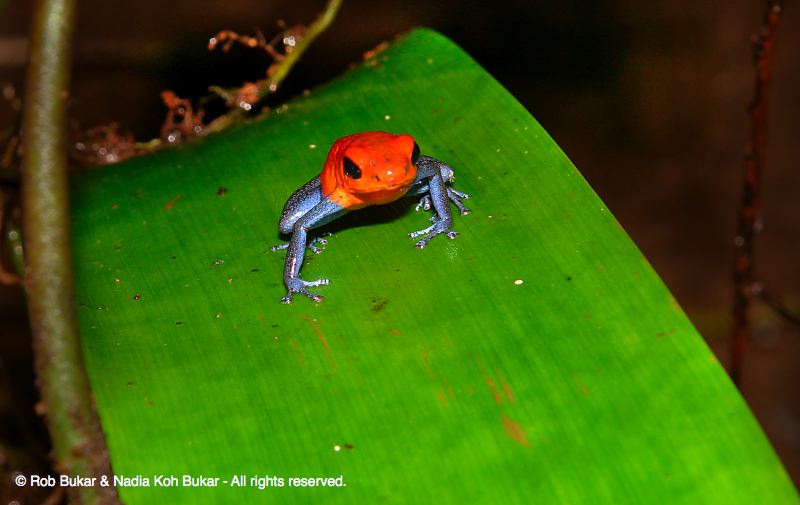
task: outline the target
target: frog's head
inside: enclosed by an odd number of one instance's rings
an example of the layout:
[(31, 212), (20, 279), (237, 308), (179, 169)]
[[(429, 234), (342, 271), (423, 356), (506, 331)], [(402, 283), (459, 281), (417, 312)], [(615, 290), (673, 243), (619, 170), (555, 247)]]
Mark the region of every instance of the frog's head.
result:
[(419, 148), (412, 137), (406, 134), (396, 135), (385, 132), (364, 132), (351, 135), (338, 140), (331, 149), (321, 177), (322, 189), (324, 195), (337, 194), (336, 199), (347, 197), (344, 207), (357, 207), (374, 204), (383, 204), (396, 200), (405, 194), (413, 183), (417, 173), (416, 163), (419, 156)]

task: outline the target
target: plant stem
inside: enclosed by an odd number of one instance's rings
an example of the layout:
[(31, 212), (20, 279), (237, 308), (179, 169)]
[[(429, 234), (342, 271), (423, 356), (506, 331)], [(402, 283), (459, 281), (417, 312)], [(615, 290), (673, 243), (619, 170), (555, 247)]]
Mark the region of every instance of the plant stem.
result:
[(22, 173), (23, 225), (27, 265), (25, 280), (36, 364), (37, 380), (52, 442), (56, 469), (64, 474), (97, 477), (98, 485), (91, 487), (69, 487), (67, 491), (72, 503), (89, 504), (119, 504), (115, 488), (99, 486), (100, 477), (112, 475), (104, 439), (96, 413), (83, 361), (74, 301), (74, 288), (69, 230), (66, 129), (66, 108), (70, 68), (70, 42), (74, 21), (75, 0), (38, 0), (35, 10), (25, 97), (23, 138), (25, 143)]
[[(285, 55), (268, 80), (271, 84), (276, 86), (283, 81), (295, 64), (306, 50), (320, 34), (326, 30), (335, 17), (341, 4), (342, 0), (329, 0), (325, 9), (309, 27), (301, 41), (295, 46), (293, 50)], [(262, 98), (273, 91), (272, 86), (267, 86), (259, 90), (259, 98)]]
[[(271, 67), (267, 78), (254, 83), (257, 88), (255, 94), (255, 102), (275, 91), (305, 51), (320, 34), (324, 32), (334, 19), (341, 5), (342, 0), (329, 0), (323, 12), (309, 25), (307, 30), (292, 51), (284, 55), (282, 59)], [(219, 131), (244, 120), (247, 116), (247, 112), (236, 104), (229, 112), (213, 121), (203, 132), (203, 134)]]
[(736, 385), (741, 386), (742, 364), (746, 346), (749, 326), (749, 309), (754, 293), (753, 258), (754, 240), (760, 226), (760, 202), (759, 195), (765, 163), (767, 140), (767, 120), (769, 92), (772, 74), (775, 36), (781, 11), (781, 0), (767, 0), (766, 10), (763, 23), (754, 45), (754, 61), (756, 73), (754, 96), (749, 108), (750, 120), (749, 134), (745, 146), (743, 187), (735, 242), (736, 252), (734, 271), (734, 303), (733, 312), (734, 324), (732, 333), (731, 376)]

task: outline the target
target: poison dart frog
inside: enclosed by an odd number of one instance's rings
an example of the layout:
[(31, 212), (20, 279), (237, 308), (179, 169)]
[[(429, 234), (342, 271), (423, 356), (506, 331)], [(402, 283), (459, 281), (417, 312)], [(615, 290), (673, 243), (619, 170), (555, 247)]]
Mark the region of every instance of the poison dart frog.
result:
[(330, 284), (328, 279), (305, 281), (299, 275), (307, 246), (314, 254), (322, 251), (315, 243), (327, 243), (322, 237), (309, 237), (309, 231), (320, 227), (351, 211), (374, 205), (386, 204), (405, 196), (423, 196), (415, 210), (430, 210), (432, 206), (436, 214), (430, 218), (431, 226), (409, 234), (411, 238), (424, 237), (414, 245), (422, 250), (434, 236), (444, 234), (452, 240), (458, 233), (452, 230), (451, 200), (463, 216), (470, 212), (460, 201), (470, 196), (450, 187), (454, 178), (453, 170), (446, 164), (432, 157), (420, 155), (420, 148), (413, 138), (406, 134), (396, 135), (378, 130), (352, 134), (336, 140), (329, 152), (320, 175), (312, 179), (293, 193), (285, 205), (279, 221), (280, 233), (291, 236), (288, 243), (276, 246), (271, 250), (287, 249), (284, 271), (284, 280), (288, 293), (280, 301), (286, 304), (291, 303), (293, 295), (300, 293), (319, 303), (323, 297), (308, 291), (306, 288)]

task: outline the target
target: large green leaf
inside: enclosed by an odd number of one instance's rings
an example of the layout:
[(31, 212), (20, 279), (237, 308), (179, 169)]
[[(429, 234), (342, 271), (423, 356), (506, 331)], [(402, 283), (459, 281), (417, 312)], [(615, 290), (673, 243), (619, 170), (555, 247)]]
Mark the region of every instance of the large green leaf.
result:
[[(797, 503), (797, 495), (759, 427), (705, 344), (635, 246), (557, 146), (521, 105), (455, 45), (431, 31), (415, 31), (367, 64), (264, 121), (80, 177), (74, 183), (75, 250), (80, 318), (88, 367), (116, 473), (149, 477), (151, 486), (120, 489), (127, 504), (293, 502), (360, 503)], [(317, 289), (327, 297), (320, 305), (298, 296), (291, 306), (281, 305), (283, 254), (268, 251), (279, 239), (276, 219), (292, 191), (319, 171), (331, 142), (347, 133), (379, 129), (413, 134), (425, 152), (455, 167), (457, 188), (472, 194), (470, 216), (456, 216), (457, 240), (437, 238), (424, 250), (416, 250), (406, 233), (426, 226), (428, 214), (414, 212), (411, 200), (355, 212), (337, 222), (325, 252), (306, 261), (305, 278), (329, 277), (333, 284)], [(251, 487), (250, 476), (343, 477), (346, 488)], [(219, 476), (216, 488), (153, 487), (154, 474)], [(234, 475), (246, 475), (248, 487), (229, 487)]]

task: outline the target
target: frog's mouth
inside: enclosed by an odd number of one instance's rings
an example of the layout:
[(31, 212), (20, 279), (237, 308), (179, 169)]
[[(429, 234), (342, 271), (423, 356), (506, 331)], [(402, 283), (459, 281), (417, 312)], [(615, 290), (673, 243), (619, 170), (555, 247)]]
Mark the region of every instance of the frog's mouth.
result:
[(411, 181), (405, 181), (394, 183), (390, 183), (382, 184), (379, 189), (371, 189), (367, 188), (363, 189), (355, 189), (351, 192), (366, 195), (384, 192), (385, 191), (404, 191), (411, 187), (413, 180)]
[(377, 190), (371, 190), (353, 191), (354, 195), (360, 199), (375, 204), (385, 204), (396, 200), (405, 195), (413, 182), (413, 180), (405, 182), (393, 184), (388, 184)]

